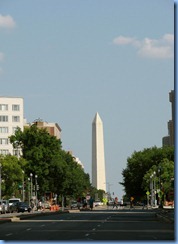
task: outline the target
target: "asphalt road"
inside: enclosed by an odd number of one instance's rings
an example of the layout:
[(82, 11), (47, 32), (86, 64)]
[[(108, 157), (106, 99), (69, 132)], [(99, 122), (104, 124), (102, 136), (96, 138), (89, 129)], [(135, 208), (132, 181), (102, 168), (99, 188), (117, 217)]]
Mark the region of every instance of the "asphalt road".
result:
[(15, 222), (8, 222), (0, 225), (0, 240), (24, 240), (28, 241), (41, 240), (56, 240), (79, 241), (93, 241), (128, 240), (134, 241), (137, 240), (174, 240), (174, 225), (175, 224), (163, 221), (156, 217), (154, 210), (147, 210), (137, 209), (131, 210), (127, 209), (115, 210), (104, 210), (85, 211), (66, 213), (57, 213), (49, 215), (38, 214), (38, 215), (30, 216), (31, 218), (26, 217), (20, 220), (14, 218)]

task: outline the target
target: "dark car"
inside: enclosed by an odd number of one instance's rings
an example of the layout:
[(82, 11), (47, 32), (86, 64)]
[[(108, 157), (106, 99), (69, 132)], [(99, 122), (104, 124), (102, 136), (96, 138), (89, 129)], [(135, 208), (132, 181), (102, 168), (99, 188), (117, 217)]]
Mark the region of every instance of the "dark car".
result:
[(24, 202), (15, 202), (17, 203), (13, 203), (10, 207), (10, 211), (11, 213), (16, 212), (30, 212), (32, 210), (28, 203)]

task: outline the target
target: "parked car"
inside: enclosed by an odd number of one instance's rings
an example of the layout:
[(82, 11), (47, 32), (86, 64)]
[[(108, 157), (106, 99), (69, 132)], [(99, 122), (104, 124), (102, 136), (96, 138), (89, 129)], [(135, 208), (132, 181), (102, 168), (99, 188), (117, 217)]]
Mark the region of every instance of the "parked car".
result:
[(94, 205), (95, 207), (100, 206), (104, 205), (102, 204), (104, 203), (99, 200), (95, 200), (97, 201), (94, 201)]
[(9, 204), (9, 211), (10, 213), (17, 212), (17, 203), (19, 202), (12, 202), (14, 203)]
[(78, 209), (82, 208), (82, 203), (76, 201), (72, 201), (71, 204), (71, 209)]
[(43, 204), (42, 202), (42, 207), (43, 205), (45, 209), (50, 209), (51, 204), (47, 201), (46, 200)]
[(9, 212), (9, 209), (8, 200), (0, 200), (0, 210), (1, 214), (8, 212)]
[(9, 206), (10, 207), (13, 203), (20, 202), (21, 202), (21, 199), (19, 198), (12, 198), (8, 200)]
[(31, 212), (32, 209), (31, 208), (28, 203), (24, 202), (17, 202), (13, 203), (10, 207), (11, 208), (11, 212), (19, 212), (17, 213), (22, 212), (22, 213), (25, 212)]
[(108, 206), (113, 206), (114, 204), (114, 200), (109, 200), (108, 202)]
[(11, 213), (16, 212), (26, 212), (24, 211), (28, 212), (32, 212), (30, 211), (32, 210), (28, 203), (24, 202), (15, 202), (9, 207), (10, 209), (10, 211)]

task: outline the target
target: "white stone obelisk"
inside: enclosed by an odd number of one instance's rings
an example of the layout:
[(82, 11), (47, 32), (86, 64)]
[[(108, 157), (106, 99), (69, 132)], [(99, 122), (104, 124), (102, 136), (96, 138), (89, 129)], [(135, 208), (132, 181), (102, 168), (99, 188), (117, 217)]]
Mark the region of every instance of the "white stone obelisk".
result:
[(98, 113), (96, 113), (92, 125), (92, 186), (98, 188), (96, 189), (101, 189), (105, 191), (106, 191), (106, 184), (105, 165), (104, 146), (103, 126), (103, 123)]

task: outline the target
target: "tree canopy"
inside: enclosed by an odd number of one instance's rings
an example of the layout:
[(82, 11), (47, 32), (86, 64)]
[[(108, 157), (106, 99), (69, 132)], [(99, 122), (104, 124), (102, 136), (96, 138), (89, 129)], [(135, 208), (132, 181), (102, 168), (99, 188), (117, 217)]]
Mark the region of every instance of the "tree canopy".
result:
[[(120, 182), (124, 187), (127, 196), (129, 197), (134, 196), (135, 198), (140, 200), (146, 196), (145, 191), (149, 186), (148, 178), (149, 173), (147, 172), (152, 172), (154, 168), (156, 170), (159, 168), (157, 167), (162, 165), (162, 169), (164, 168), (165, 170), (165, 166), (163, 167), (165, 160), (170, 163), (165, 164), (167, 165), (172, 164), (174, 161), (174, 148), (172, 147), (165, 147), (161, 148), (153, 147), (152, 148), (148, 148), (143, 150), (143, 151), (134, 152), (127, 160), (127, 166), (122, 172), (123, 178), (123, 182)], [(164, 179), (165, 185), (166, 183), (166, 176)], [(144, 175), (148, 174), (147, 177)], [(173, 171), (172, 167), (171, 170)], [(169, 176), (170, 178), (170, 173)]]
[(13, 144), (14, 148), (21, 147), (23, 158), (27, 161), (24, 167), (26, 180), (32, 172), (33, 176), (37, 175), (37, 178), (39, 186), (39, 191), (41, 195), (48, 191), (52, 192), (58, 195), (68, 195), (76, 197), (84, 192), (91, 187), (90, 182), (89, 175), (87, 175), (78, 163), (75, 160), (71, 154), (63, 150), (61, 140), (58, 140), (55, 136), (51, 136), (45, 129), (38, 128), (35, 124), (31, 126), (24, 128), (23, 133), (19, 127), (16, 131), (15, 134), (10, 137), (10, 142)]

